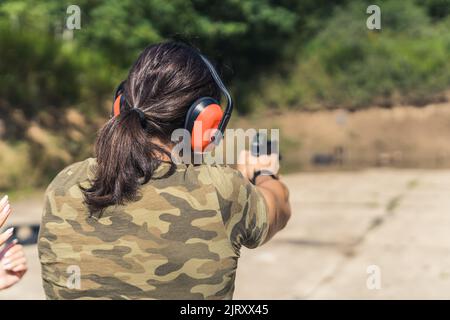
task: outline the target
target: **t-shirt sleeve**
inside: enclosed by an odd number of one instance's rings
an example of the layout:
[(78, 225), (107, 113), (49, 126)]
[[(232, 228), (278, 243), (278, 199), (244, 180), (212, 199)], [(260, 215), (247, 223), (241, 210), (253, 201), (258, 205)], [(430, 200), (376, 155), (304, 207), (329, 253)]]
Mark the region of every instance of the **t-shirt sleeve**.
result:
[(238, 171), (228, 167), (224, 167), (214, 181), (220, 179), (220, 183), (216, 184), (223, 220), (228, 234), (234, 248), (238, 249), (243, 245), (248, 248), (255, 248), (263, 244), (266, 238), (268, 231), (268, 210), (266, 202), (261, 192), (252, 184)]

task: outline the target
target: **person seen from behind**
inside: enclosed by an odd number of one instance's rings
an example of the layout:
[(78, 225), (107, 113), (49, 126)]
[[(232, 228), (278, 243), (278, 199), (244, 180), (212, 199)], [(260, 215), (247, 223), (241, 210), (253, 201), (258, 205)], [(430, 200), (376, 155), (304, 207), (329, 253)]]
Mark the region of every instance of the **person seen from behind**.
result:
[[(220, 101), (221, 91), (204, 61), (196, 49), (176, 41), (151, 45), (144, 50), (131, 68), (123, 85), (120, 113), (110, 119), (100, 131), (95, 146), (96, 156), (74, 164), (60, 172), (47, 188), (38, 246), (44, 289), (48, 299), (232, 299), (234, 290), (236, 272), (241, 247), (256, 248), (267, 242), (287, 224), (291, 214), (287, 188), (276, 176), (260, 175), (251, 183), (256, 172), (273, 165), (274, 158), (269, 159), (264, 165), (250, 161), (240, 164), (237, 171), (227, 166), (176, 164), (172, 161), (171, 152), (174, 146), (171, 136), (175, 129), (184, 128), (188, 110), (201, 97), (211, 97)], [(248, 160), (253, 156), (244, 152), (243, 157)]]

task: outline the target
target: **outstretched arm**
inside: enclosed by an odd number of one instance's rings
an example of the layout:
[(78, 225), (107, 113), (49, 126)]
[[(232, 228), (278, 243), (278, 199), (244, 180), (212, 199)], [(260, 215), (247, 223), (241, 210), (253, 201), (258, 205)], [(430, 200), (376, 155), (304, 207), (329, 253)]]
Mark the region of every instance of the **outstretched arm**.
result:
[[(289, 192), (285, 184), (279, 180), (267, 175), (259, 175), (254, 182), (258, 190), (261, 192), (265, 199), (268, 210), (268, 218), (269, 230), (265, 242), (269, 241), (274, 235), (285, 227), (291, 216), (291, 209), (289, 201)], [(278, 155), (274, 154), (267, 156), (253, 157), (249, 151), (243, 151), (240, 156), (238, 167), (238, 169), (247, 179), (252, 180), (256, 171), (265, 170), (276, 174), (279, 167)]]

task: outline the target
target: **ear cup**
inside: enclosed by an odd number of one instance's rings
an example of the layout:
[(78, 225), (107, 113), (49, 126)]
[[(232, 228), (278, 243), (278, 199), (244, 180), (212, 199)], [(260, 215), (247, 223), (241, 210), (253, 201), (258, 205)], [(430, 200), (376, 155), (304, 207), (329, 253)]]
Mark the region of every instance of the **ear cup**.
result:
[(209, 97), (203, 97), (196, 101), (189, 110), (186, 117), (185, 128), (191, 133), (191, 146), (194, 151), (203, 151), (211, 142), (211, 137), (214, 132), (213, 129), (217, 129), (223, 117), (223, 112), (217, 100)]
[(120, 94), (115, 100), (113, 105), (113, 109), (112, 116), (115, 117), (119, 115), (121, 110), (121, 103), (122, 95)]
[(122, 105), (124, 105), (124, 100), (123, 102), (124, 96), (123, 98), (124, 87), (125, 81), (122, 81), (116, 89), (114, 96), (114, 101), (112, 107), (111, 113), (111, 117), (115, 117), (119, 115), (120, 114)]
[(221, 120), (223, 116), (223, 112), (220, 106), (216, 104), (213, 104), (206, 107), (198, 116), (195, 120), (191, 136), (191, 140), (193, 150), (195, 151), (199, 150), (203, 151), (211, 142), (211, 138), (214, 133), (213, 129), (217, 129)]

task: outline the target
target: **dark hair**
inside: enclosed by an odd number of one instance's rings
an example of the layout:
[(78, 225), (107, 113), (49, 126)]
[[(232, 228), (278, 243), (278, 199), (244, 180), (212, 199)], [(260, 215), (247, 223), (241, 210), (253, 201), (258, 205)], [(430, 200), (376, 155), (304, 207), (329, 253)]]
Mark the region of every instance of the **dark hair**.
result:
[[(195, 49), (181, 43), (173, 42), (166, 42), (146, 47), (132, 67), (124, 84), (123, 94), (127, 106), (121, 111), (120, 115), (109, 120), (100, 131), (95, 146), (97, 161), (96, 175), (89, 188), (82, 188), (85, 201), (91, 214), (102, 211), (107, 207), (113, 205), (121, 205), (128, 201), (133, 201), (137, 199), (139, 186), (148, 182), (161, 163), (161, 155), (171, 156), (169, 152), (154, 142), (151, 138), (158, 138), (164, 145), (171, 146), (171, 134), (175, 129), (183, 128), (186, 114), (191, 104), (200, 97), (207, 96), (220, 99), (220, 92), (211, 75), (209, 70)], [(170, 173), (175, 169), (172, 162)]]

